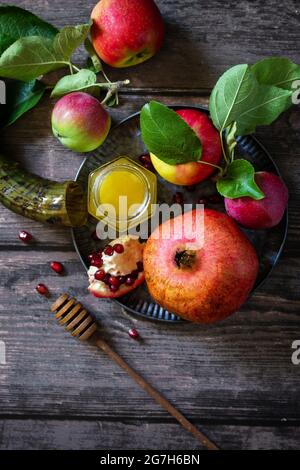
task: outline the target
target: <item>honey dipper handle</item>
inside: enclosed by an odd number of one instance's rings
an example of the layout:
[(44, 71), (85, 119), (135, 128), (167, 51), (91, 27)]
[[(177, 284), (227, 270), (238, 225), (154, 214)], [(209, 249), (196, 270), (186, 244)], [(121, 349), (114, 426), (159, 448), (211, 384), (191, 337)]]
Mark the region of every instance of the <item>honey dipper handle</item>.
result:
[(154, 399), (159, 404), (170, 414), (189, 432), (205, 447), (210, 450), (219, 450), (219, 448), (212, 442), (190, 422), (166, 399), (141, 376), (125, 362), (125, 360), (120, 356), (103, 340), (100, 338), (96, 340), (96, 345), (103, 351), (126, 372), (130, 375), (132, 379)]

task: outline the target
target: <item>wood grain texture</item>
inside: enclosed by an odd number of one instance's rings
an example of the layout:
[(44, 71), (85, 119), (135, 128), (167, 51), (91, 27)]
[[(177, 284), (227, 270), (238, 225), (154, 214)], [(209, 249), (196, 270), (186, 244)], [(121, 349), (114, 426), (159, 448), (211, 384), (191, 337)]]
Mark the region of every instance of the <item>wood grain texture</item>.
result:
[[(99, 420), (92, 421), (64, 420), (24, 420), (0, 420), (0, 450), (42, 449), (47, 450), (122, 450), (126, 449), (147, 450), (201, 450), (200, 446), (175, 424), (162, 422), (158, 423), (132, 420), (125, 420), (120, 422)], [(259, 449), (294, 450), (299, 448), (300, 428), (289, 426), (274, 427), (221, 425), (217, 427), (213, 425), (206, 425), (201, 428), (215, 440), (222, 443), (222, 450), (254, 450)]]
[[(299, 441), (300, 410), (299, 401), (299, 367), (291, 364), (292, 342), (299, 338), (300, 284), (299, 232), (300, 228), (300, 108), (295, 106), (271, 127), (259, 129), (258, 136), (278, 165), (290, 189), (290, 225), (288, 241), (282, 257), (272, 276), (238, 313), (223, 323), (212, 326), (159, 324), (124, 315), (116, 304), (91, 298), (87, 293), (86, 275), (74, 251), (69, 230), (43, 226), (0, 208), (0, 339), (6, 343), (7, 364), (0, 367), (0, 448), (133, 448), (159, 448), (163, 442), (166, 449), (194, 448), (194, 443), (178, 426), (99, 351), (71, 339), (55, 322), (49, 311), (50, 302), (39, 296), (34, 289), (38, 281), (49, 285), (53, 301), (63, 290), (72, 293), (97, 315), (103, 335), (120, 354), (202, 429), (223, 448), (296, 448)], [(207, 94), (220, 74), (229, 66), (241, 62), (254, 61), (266, 55), (287, 55), (299, 63), (299, 9), (297, 1), (288, 0), (283, 6), (275, 1), (210, 2), (158, 0), (168, 24), (167, 42), (160, 54), (147, 63), (125, 71), (109, 69), (109, 75), (115, 78), (131, 77), (133, 88), (121, 94), (121, 106), (111, 111), (114, 123), (139, 110), (146, 101), (155, 98), (167, 104), (197, 104), (207, 102)], [(30, 171), (58, 180), (74, 178), (83, 157), (63, 148), (51, 135), (50, 119), (53, 102), (47, 96), (39, 106), (1, 134), (1, 150), (20, 162)], [(5, 1), (29, 9), (58, 25), (85, 22), (95, 1)], [(27, 229), (36, 237), (33, 245), (25, 246), (18, 239), (19, 229)], [(50, 270), (49, 261), (63, 261), (68, 275), (59, 277)], [(141, 344), (128, 339), (127, 330), (134, 325), (145, 340)]]
[[(253, 63), (263, 57), (273, 55), (287, 55), (300, 64), (299, 39), (299, 24), (300, 12), (298, 0), (286, 0), (283, 4), (275, 0), (245, 0), (238, 2), (231, 0), (225, 2), (221, 0), (212, 0), (208, 2), (196, 0), (156, 0), (165, 20), (167, 29), (165, 42), (160, 53), (150, 61), (128, 70), (114, 70), (107, 67), (108, 74), (115, 79), (130, 78), (133, 87), (144, 89), (152, 88), (209, 91), (219, 76), (230, 66), (239, 63)], [(33, 10), (47, 20), (59, 27), (69, 24), (86, 22), (97, 0), (58, 1), (30, 0), (10, 0), (5, 2)]]

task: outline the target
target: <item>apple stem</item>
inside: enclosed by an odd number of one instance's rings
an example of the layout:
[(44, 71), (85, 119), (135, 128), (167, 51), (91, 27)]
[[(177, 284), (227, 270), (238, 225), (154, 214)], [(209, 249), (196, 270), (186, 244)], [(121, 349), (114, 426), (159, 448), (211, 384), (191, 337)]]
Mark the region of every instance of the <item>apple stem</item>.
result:
[(106, 83), (101, 83), (95, 84), (101, 88), (105, 88), (109, 90), (108, 91), (105, 97), (102, 101), (101, 103), (102, 105), (108, 102), (109, 99), (114, 95), (116, 95), (116, 102), (118, 105), (118, 92), (121, 87), (126, 86), (130, 83), (130, 80), (126, 79), (128, 80), (114, 82)]

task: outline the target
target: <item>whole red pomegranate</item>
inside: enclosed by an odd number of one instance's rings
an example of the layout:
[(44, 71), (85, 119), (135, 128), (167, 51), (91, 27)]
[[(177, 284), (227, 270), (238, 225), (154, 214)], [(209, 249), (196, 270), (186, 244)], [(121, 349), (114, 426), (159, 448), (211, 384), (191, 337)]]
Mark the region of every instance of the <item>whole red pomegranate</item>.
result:
[(196, 217), (200, 215), (201, 210), (195, 210), (179, 216), (164, 223), (155, 230), (147, 241), (144, 253), (144, 266), (146, 282), (151, 296), (163, 307), (187, 320), (200, 323), (212, 323), (223, 319), (237, 310), (246, 300), (254, 285), (258, 272), (259, 263), (256, 253), (251, 243), (240, 230), (233, 220), (226, 215), (212, 210), (204, 209), (204, 235), (203, 240), (201, 231), (196, 232), (194, 239), (185, 236), (195, 224)]

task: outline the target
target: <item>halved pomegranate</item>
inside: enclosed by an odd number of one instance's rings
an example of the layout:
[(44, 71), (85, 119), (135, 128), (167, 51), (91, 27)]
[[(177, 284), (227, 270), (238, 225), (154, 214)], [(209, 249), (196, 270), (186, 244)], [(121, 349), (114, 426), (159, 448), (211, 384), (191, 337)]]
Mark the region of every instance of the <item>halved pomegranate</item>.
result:
[(141, 243), (137, 237), (129, 236), (125, 236), (117, 239), (107, 245), (104, 250), (94, 253), (89, 257), (91, 264), (88, 272), (90, 284), (88, 288), (91, 294), (98, 298), (116, 298), (126, 294), (134, 289), (144, 282), (143, 257), (144, 243)]

